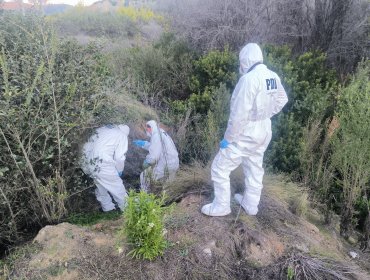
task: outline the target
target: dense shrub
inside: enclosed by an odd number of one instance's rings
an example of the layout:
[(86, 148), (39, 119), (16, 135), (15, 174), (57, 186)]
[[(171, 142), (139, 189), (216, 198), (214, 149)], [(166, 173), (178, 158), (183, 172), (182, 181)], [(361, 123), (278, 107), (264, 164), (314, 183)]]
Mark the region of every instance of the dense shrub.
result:
[(319, 51), (307, 52), (295, 58), (288, 47), (276, 47), (267, 45), (264, 49), (265, 55), (265, 62), (271, 69), (276, 71), (280, 76), (289, 98), (288, 104), (284, 107), (283, 112), (273, 119), (273, 137), (272, 142), (267, 153), (267, 162), (275, 169), (288, 173), (295, 172), (301, 177), (302, 160), (300, 155), (303, 138), (303, 130), (311, 120), (318, 120), (323, 123), (329, 117), (333, 115), (333, 110), (335, 102), (335, 95), (337, 91), (337, 83), (335, 72), (329, 69), (325, 66), (325, 55)]
[(139, 48), (138, 47), (127, 50), (120, 50), (112, 55), (112, 63), (118, 78), (126, 80), (126, 87), (142, 101), (146, 104), (155, 107), (159, 107), (168, 100), (179, 99), (186, 98), (189, 94), (189, 89), (190, 79), (193, 67), (192, 65), (193, 55), (184, 42), (177, 41), (173, 35), (169, 34), (164, 34), (158, 42), (153, 45)]
[[(180, 130), (184, 125), (186, 128), (186, 132), (179, 135), (186, 139), (188, 141), (177, 141), (180, 143), (179, 148), (180, 155), (183, 162), (190, 162), (195, 160), (206, 163), (213, 157), (218, 148), (219, 141), (223, 138), (229, 114), (230, 89), (229, 91), (223, 83), (217, 88), (215, 88), (210, 91), (210, 96), (212, 97), (208, 102), (209, 105), (205, 113), (196, 113), (187, 118), (181, 118), (182, 114), (172, 117), (177, 123)], [(192, 112), (191, 106), (188, 112)]]
[(237, 77), (238, 61), (236, 55), (227, 48), (222, 51), (215, 50), (209, 52), (198, 59), (194, 61), (194, 74), (192, 75), (190, 88), (192, 93), (188, 100), (184, 102), (196, 112), (202, 114), (207, 114), (212, 102), (218, 97), (213, 94), (219, 88), (220, 84), (224, 84), (230, 91), (237, 82)]
[(315, 191), (316, 197), (324, 204), (327, 215), (327, 222), (330, 222), (331, 213), (335, 212), (341, 215), (341, 234), (346, 237), (350, 235), (354, 225), (358, 222), (363, 225), (368, 214), (367, 201), (367, 195), (369, 191), (370, 173), (370, 140), (369, 114), (370, 103), (369, 62), (360, 64), (357, 72), (348, 85), (340, 89), (338, 94), (334, 117), (323, 124), (318, 121), (309, 123), (305, 130), (302, 144), (303, 152), (301, 156), (304, 170), (304, 183), (310, 186)]
[(236, 55), (226, 48), (224, 51), (212, 51), (201, 56), (193, 61), (193, 69), (187, 94), (187, 98), (180, 100), (178, 99), (169, 101), (169, 123), (174, 123), (177, 128), (175, 137), (178, 144), (181, 160), (184, 162), (190, 162), (194, 160), (207, 163), (217, 150), (218, 144), (225, 130), (229, 112), (229, 107), (230, 93), (236, 82), (237, 76), (236, 72), (237, 68), (237, 60)]
[(342, 189), (341, 226), (341, 235), (348, 236), (351, 231), (353, 223), (353, 218), (356, 210), (355, 205), (360, 199), (366, 189), (369, 189), (370, 177), (370, 83), (369, 79), (370, 75), (370, 64), (368, 60), (367, 62), (360, 65), (356, 74), (348, 86), (344, 88), (339, 96), (337, 114), (339, 126), (332, 140), (332, 149), (331, 162), (333, 169), (337, 172), (336, 181)]
[(83, 47), (72, 41), (59, 41), (50, 27), (44, 20), (31, 16), (21, 17), (2, 15), (0, 19), (0, 167), (0, 204), (1, 242), (18, 241), (22, 236), (22, 229), (38, 224), (58, 222), (66, 213), (65, 203), (69, 195), (81, 187), (81, 175), (78, 168), (78, 145), (85, 130), (93, 125), (95, 115), (99, 113), (105, 100), (102, 90), (108, 72), (98, 48), (92, 45)]
[(224, 83), (227, 88), (232, 88), (235, 84), (237, 80), (237, 76), (238, 62), (237, 56), (226, 47), (223, 51), (215, 50), (210, 51), (204, 55), (194, 62), (194, 70), (191, 82), (191, 90), (196, 93), (202, 92), (208, 87), (218, 87), (220, 83)]

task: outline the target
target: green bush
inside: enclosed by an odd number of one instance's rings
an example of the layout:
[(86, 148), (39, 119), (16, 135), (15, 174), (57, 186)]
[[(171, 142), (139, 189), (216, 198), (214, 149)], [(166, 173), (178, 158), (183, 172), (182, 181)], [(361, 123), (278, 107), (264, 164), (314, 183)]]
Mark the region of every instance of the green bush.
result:
[(302, 140), (302, 132), (303, 130), (299, 123), (296, 121), (293, 114), (287, 114), (281, 113), (276, 118), (273, 123), (273, 137), (269, 147), (266, 153), (267, 161), (274, 169), (286, 172), (292, 173), (296, 173), (300, 171), (301, 164), (300, 151), (300, 144)]
[(70, 215), (67, 219), (67, 222), (71, 223), (76, 225), (89, 226), (99, 223), (103, 221), (115, 220), (120, 219), (121, 215), (119, 211), (110, 211), (106, 212), (96, 212), (82, 213), (78, 213)]
[(121, 7), (118, 9), (118, 13), (125, 16), (129, 17), (132, 21), (148, 22), (154, 20), (158, 21), (159, 22), (164, 22), (164, 17), (159, 14), (155, 13), (154, 11), (147, 7), (142, 7), (138, 8), (131, 6), (127, 6), (125, 7)]
[(368, 62), (364, 62), (359, 67), (357, 72), (348, 85), (340, 89), (334, 118), (330, 118), (328, 122), (322, 124), (317, 120), (309, 124), (304, 133), (301, 158), (303, 163), (305, 183), (315, 190), (316, 197), (324, 204), (327, 215), (327, 222), (330, 222), (331, 213), (335, 212), (341, 214), (341, 226), (340, 231), (343, 236), (348, 237), (359, 219), (359, 224), (363, 224), (367, 214), (367, 209), (364, 209), (363, 197), (369, 192), (370, 172), (370, 128), (369, 123), (370, 93), (369, 80), (370, 66)]
[(226, 47), (223, 51), (215, 50), (211, 51), (204, 55), (194, 62), (194, 73), (191, 80), (191, 90), (195, 93), (200, 93), (204, 91), (209, 87), (213, 87), (215, 88), (219, 87), (221, 83), (225, 84), (227, 88), (232, 88), (235, 84), (237, 80), (237, 76), (238, 62), (237, 56)]
[(192, 93), (187, 100), (183, 101), (186, 106), (192, 108), (193, 113), (198, 113), (202, 115), (207, 115), (212, 103), (219, 97), (214, 95), (218, 90), (222, 83), (225, 85), (227, 89), (231, 90), (236, 83), (237, 79), (237, 56), (227, 48), (223, 51), (211, 51), (194, 61), (194, 70), (191, 79), (190, 90), (191, 88)]
[(352, 228), (356, 202), (361, 199), (361, 194), (369, 188), (370, 176), (370, 92), (370, 84), (369, 80), (370, 74), (370, 63), (368, 61), (361, 64), (358, 68), (357, 72), (348, 86), (344, 88), (339, 96), (337, 114), (339, 122), (339, 127), (333, 137), (332, 142), (332, 148), (331, 163), (338, 174), (336, 179), (342, 189), (341, 229), (341, 234), (348, 237)]
[(123, 230), (127, 238), (127, 242), (131, 245), (132, 250), (127, 254), (135, 258), (140, 258), (152, 260), (163, 253), (166, 247), (166, 241), (164, 237), (163, 217), (166, 208), (162, 207), (164, 204), (164, 196), (160, 199), (156, 198), (154, 194), (149, 194), (145, 192), (136, 193), (131, 191), (127, 200), (127, 205), (124, 211), (125, 224)]
[(237, 76), (237, 60), (236, 55), (227, 48), (223, 51), (212, 51), (200, 57), (193, 62), (194, 68), (189, 89), (194, 93), (185, 95), (188, 98), (181, 100), (174, 100), (170, 101), (170, 122), (176, 123), (178, 130), (176, 139), (179, 144), (179, 150), (182, 161), (188, 163), (195, 160), (207, 163), (217, 150), (219, 141), (223, 138), (223, 134), (226, 128), (228, 117), (230, 94), (232, 88), (236, 82)]
[(70, 194), (82, 188), (81, 173), (78, 162), (81, 138), (87, 129), (94, 125), (95, 119), (106, 99), (102, 91), (108, 71), (98, 48), (92, 45), (82, 46), (73, 41), (58, 41), (52, 28), (41, 18), (30, 16), (0, 15), (0, 144), (0, 204), (1, 242), (15, 242), (21, 238), (23, 228), (57, 222), (67, 214), (65, 203)]
[(177, 130), (175, 134), (175, 140), (177, 144), (181, 160), (186, 163), (189, 163), (195, 160), (205, 163), (209, 161), (218, 149), (219, 142), (223, 137), (226, 128), (229, 112), (230, 90), (229, 91), (223, 83), (217, 88), (212, 89), (209, 94), (210, 98), (208, 108), (204, 107), (205, 113), (200, 113), (195, 110), (192, 102), (193, 98), (190, 98), (185, 102), (176, 101), (172, 103), (169, 119), (176, 125)]
[(275, 169), (283, 172), (301, 174), (303, 165), (300, 157), (302, 146), (304, 128), (312, 121), (318, 121), (323, 124), (331, 116), (333, 116), (335, 101), (338, 84), (334, 71), (326, 67), (326, 58), (324, 54), (318, 51), (307, 52), (297, 57), (293, 56), (291, 50), (287, 47), (277, 47), (269, 45), (264, 47), (265, 57), (265, 62), (269, 68), (277, 72), (280, 76), (289, 98), (288, 104), (284, 107), (283, 112), (276, 117), (272, 119), (273, 127), (273, 135), (272, 142), (266, 154), (268, 163)]
[(201, 136), (200, 142), (202, 146), (198, 149), (203, 152), (201, 153), (199, 158), (205, 162), (214, 155), (217, 150), (218, 152), (219, 143), (222, 139), (224, 135), (226, 128), (229, 115), (229, 111), (230, 91), (227, 89), (225, 84), (220, 84), (219, 88), (215, 89), (212, 94), (213, 97), (210, 104), (207, 114), (201, 123), (196, 128), (197, 134)]
[(185, 99), (189, 94), (190, 77), (192, 70), (193, 55), (184, 43), (175, 39), (174, 35), (168, 34), (164, 34), (158, 42), (149, 46), (132, 48), (128, 50), (119, 50), (113, 53), (111, 59), (111, 64), (119, 78), (125, 80), (126, 87), (146, 105), (150, 105), (157, 108), (162, 107), (170, 100)]
[(116, 73), (126, 81), (130, 91), (137, 95), (143, 103), (156, 107), (172, 107), (181, 115), (191, 107), (194, 113), (206, 114), (213, 98), (212, 94), (223, 82), (227, 88), (231, 88), (235, 84), (237, 77), (237, 57), (227, 48), (223, 51), (212, 51), (198, 58), (194, 52), (182, 41), (175, 38), (173, 34), (164, 33), (159, 41), (152, 45), (140, 48), (133, 48), (129, 50), (119, 50), (112, 55), (112, 64)]

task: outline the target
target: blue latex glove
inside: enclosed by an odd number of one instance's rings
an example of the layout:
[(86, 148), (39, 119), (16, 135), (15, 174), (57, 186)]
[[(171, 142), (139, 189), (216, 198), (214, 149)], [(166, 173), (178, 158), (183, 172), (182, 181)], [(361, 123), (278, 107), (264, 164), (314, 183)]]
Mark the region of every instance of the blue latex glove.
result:
[(133, 144), (139, 147), (144, 147), (148, 142), (149, 141), (141, 140), (135, 140), (134, 139)]
[(145, 169), (149, 167), (150, 166), (149, 162), (146, 161), (148, 160), (144, 160), (143, 165), (143, 169)]
[(224, 139), (220, 142), (219, 147), (222, 149), (224, 149), (228, 147), (230, 143), (226, 140)]
[(118, 176), (121, 177), (122, 177), (123, 173), (123, 171), (118, 171)]

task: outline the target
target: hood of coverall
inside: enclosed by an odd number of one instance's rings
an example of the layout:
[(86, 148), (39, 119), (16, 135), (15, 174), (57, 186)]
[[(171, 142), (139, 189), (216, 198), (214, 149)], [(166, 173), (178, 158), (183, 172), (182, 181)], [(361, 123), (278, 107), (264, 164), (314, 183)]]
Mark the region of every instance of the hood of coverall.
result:
[(147, 135), (150, 137), (156, 133), (158, 132), (158, 126), (156, 121), (155, 120), (151, 120), (147, 122), (146, 125), (150, 126), (152, 128), (152, 132), (150, 133), (147, 132)]
[(245, 74), (249, 71), (251, 67), (257, 63), (263, 63), (263, 55), (260, 47), (255, 43), (248, 43), (240, 52), (239, 56), (240, 66), (240, 70), (241, 74)]
[(121, 125), (123, 124), (119, 125), (118, 124), (118, 128), (126, 135), (129, 135), (130, 129), (127, 125)]

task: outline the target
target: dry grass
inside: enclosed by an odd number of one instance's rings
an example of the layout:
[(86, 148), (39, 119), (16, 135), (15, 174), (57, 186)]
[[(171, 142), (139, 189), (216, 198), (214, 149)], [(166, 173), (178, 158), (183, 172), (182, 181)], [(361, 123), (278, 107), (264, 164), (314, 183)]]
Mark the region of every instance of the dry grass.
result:
[(210, 170), (209, 166), (204, 166), (197, 162), (196, 162), (191, 165), (182, 166), (178, 171), (175, 178), (172, 180), (167, 182), (162, 186), (157, 186), (156, 191), (162, 191), (166, 194), (168, 202), (178, 201), (184, 197), (190, 194), (201, 193), (206, 193), (210, 194), (212, 190), (212, 183), (210, 177)]
[(304, 192), (299, 195), (291, 199), (291, 203), (290, 208), (293, 213), (300, 217), (305, 217), (308, 211), (309, 206), (308, 195), (306, 192)]
[[(106, 89), (107, 95), (112, 99), (114, 108), (117, 112), (117, 119), (111, 121), (124, 121), (132, 123), (138, 123), (146, 121), (152, 119), (159, 119), (157, 113), (150, 107), (144, 105), (132, 96), (129, 92), (129, 87), (125, 82), (116, 82), (115, 87), (111, 87)], [(124, 118), (124, 120), (121, 119)]]
[(294, 183), (288, 178), (283, 175), (274, 175), (266, 174), (264, 177), (264, 192), (270, 197), (272, 197), (283, 203), (287, 206), (291, 205), (292, 198), (298, 197), (302, 194), (302, 190)]
[(339, 280), (362, 279), (367, 279), (368, 275), (365, 275), (360, 272), (358, 267), (352, 266), (345, 263), (336, 262), (329, 259), (321, 258), (314, 257), (305, 255), (298, 253), (294, 253), (287, 257), (282, 264), (281, 269), (280, 279), (300, 279), (307, 280), (326, 279), (328, 280), (333, 279)]

